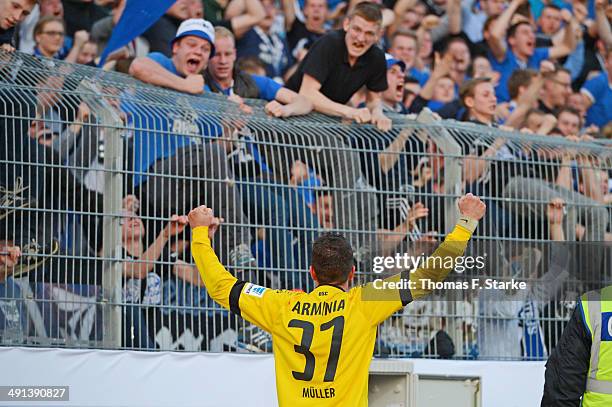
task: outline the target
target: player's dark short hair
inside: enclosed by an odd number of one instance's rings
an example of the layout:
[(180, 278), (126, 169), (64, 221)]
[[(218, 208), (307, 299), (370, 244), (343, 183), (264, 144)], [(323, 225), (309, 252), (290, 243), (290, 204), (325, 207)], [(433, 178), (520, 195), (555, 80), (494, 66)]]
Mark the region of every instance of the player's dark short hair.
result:
[(366, 21), (381, 24), (382, 22), (382, 7), (376, 3), (368, 2), (363, 2), (356, 5), (350, 13), (349, 11), (348, 18), (352, 20), (356, 16), (358, 16), (366, 20)]
[(353, 251), (350, 244), (346, 238), (340, 234), (336, 233), (326, 233), (315, 240), (312, 250), (312, 265), (318, 280), (319, 284), (342, 284), (348, 280), (351, 271), (354, 264)]

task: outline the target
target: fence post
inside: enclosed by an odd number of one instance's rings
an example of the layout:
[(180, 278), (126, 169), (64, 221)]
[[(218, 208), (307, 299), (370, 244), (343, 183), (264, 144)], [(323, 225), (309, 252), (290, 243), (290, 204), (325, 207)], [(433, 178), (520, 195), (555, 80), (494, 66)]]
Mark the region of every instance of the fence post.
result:
[(121, 131), (123, 124), (118, 112), (102, 97), (103, 93), (95, 83), (83, 80), (80, 85), (81, 92), (87, 96), (83, 98), (96, 113), (98, 124), (99, 133), (98, 137), (103, 138), (104, 152), (104, 168), (103, 241), (102, 309), (103, 319), (103, 333), (102, 348), (121, 348), (122, 328), (122, 299), (121, 250), (121, 216), (123, 193), (123, 145)]
[[(456, 199), (462, 192), (462, 176), (461, 147), (445, 127), (440, 126), (436, 128), (431, 127), (428, 132), (429, 137), (433, 139), (440, 151), (444, 156), (444, 194), (446, 198), (444, 200), (444, 224), (447, 229), (457, 223), (458, 217)], [(446, 321), (447, 332), (452, 339), (455, 345), (455, 356), (463, 356), (463, 339), (462, 324), (457, 321), (457, 302), (459, 298), (456, 290), (448, 290), (447, 298), (448, 304), (447, 310), (448, 314)], [(436, 119), (433, 114), (429, 109), (424, 109), (417, 118), (417, 122), (427, 125), (431, 125), (435, 123)]]

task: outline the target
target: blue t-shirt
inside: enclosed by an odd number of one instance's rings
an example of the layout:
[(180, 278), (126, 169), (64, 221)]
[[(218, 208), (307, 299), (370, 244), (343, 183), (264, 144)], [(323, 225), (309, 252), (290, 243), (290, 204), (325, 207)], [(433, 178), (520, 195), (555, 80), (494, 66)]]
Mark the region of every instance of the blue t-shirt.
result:
[(528, 60), (526, 64), (520, 62), (508, 46), (504, 60), (500, 64), (490, 51), (488, 57), (493, 69), (501, 74), (498, 84), (495, 90), (498, 101), (498, 103), (510, 101), (510, 97), (507, 85), (509, 79), (511, 75), (515, 70), (529, 68), (539, 70), (540, 62), (549, 58), (549, 48), (536, 48), (533, 55)]
[[(181, 99), (172, 94), (158, 96), (155, 104), (140, 98), (139, 94), (126, 93), (122, 94), (121, 110), (127, 113), (128, 126), (131, 130), (133, 153), (132, 151), (134, 177), (133, 182), (134, 186), (138, 186), (148, 178), (147, 172), (156, 161), (173, 156), (180, 148), (195, 144), (200, 144), (207, 141), (206, 137), (217, 137), (223, 133), (217, 118), (200, 114), (204, 110), (199, 106), (193, 106), (188, 98)], [(148, 57), (155, 61), (171, 73), (178, 74), (171, 59), (160, 53), (151, 53)]]
[(580, 92), (587, 94), (592, 99), (593, 103), (587, 112), (586, 119), (586, 126), (594, 124), (601, 128), (603, 127), (612, 120), (612, 86), (609, 82), (607, 73), (604, 72), (585, 83)]
[(149, 54), (146, 57), (158, 63), (168, 71), (174, 74), (180, 76), (184, 76), (179, 74), (171, 58), (170, 58), (163, 54), (159, 52), (153, 52)]
[[(278, 92), (282, 87), (279, 83), (267, 77), (256, 75), (251, 75), (251, 77), (254, 81), (257, 87), (259, 92), (257, 98), (263, 100), (270, 101), (275, 100), (276, 96)], [(227, 89), (222, 89), (222, 93), (229, 96), (232, 92), (232, 88), (225, 88)], [(209, 92), (212, 91), (208, 85), (205, 85), (205, 90)], [(218, 88), (222, 88), (219, 85)]]
[(290, 66), (292, 57), (286, 39), (275, 33), (267, 34), (262, 31), (258, 26), (250, 30), (236, 42), (237, 57), (240, 58), (255, 56), (259, 58), (264, 64), (266, 71), (266, 76), (273, 78), (281, 78), (285, 72)]

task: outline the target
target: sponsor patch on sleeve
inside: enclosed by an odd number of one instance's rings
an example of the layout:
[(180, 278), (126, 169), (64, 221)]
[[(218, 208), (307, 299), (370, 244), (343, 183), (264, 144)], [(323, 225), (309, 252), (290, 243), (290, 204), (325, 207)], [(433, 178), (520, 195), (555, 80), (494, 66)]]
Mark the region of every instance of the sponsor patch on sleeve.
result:
[(249, 295), (262, 298), (264, 293), (267, 289), (268, 288), (261, 286), (250, 283), (247, 283), (246, 285), (243, 293)]

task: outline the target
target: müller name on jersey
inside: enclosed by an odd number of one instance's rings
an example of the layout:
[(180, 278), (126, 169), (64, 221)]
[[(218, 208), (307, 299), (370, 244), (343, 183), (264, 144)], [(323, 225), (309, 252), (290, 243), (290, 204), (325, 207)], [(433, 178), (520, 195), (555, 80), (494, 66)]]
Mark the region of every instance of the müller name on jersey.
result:
[(335, 390), (333, 387), (322, 389), (311, 386), (309, 387), (304, 387), (302, 393), (302, 398), (316, 398), (320, 399), (325, 398), (331, 398), (335, 397)]

